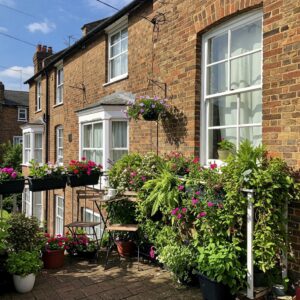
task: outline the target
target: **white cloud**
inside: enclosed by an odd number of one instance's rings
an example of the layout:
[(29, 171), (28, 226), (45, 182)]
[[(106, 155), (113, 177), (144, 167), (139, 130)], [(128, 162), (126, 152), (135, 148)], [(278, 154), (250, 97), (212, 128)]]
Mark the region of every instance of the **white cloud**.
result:
[(27, 27), (28, 30), (33, 33), (39, 31), (45, 34), (49, 33), (54, 30), (56, 29), (56, 27), (55, 23), (51, 22), (46, 19), (45, 18), (44, 22), (37, 22), (29, 24)]
[(13, 7), (14, 5), (15, 7), (15, 1), (13, 0), (0, 0), (0, 4), (1, 4)]
[(5, 27), (0, 26), (0, 32), (6, 32), (9, 30)]

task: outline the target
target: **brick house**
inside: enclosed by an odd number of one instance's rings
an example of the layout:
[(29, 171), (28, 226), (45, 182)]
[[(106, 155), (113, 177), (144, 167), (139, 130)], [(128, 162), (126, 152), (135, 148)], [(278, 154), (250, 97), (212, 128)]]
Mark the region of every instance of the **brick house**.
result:
[(0, 131), (0, 144), (9, 142), (9, 141), (13, 144), (22, 144), (22, 131), (19, 126), (27, 122), (29, 96), (28, 92), (21, 91), (5, 90), (4, 84), (0, 81), (0, 118), (1, 122)]
[[(285, 159), (291, 167), (300, 168), (300, 113), (299, 90), (300, 1), (264, 0), (204, 0), (142, 1), (135, 0), (110, 18), (87, 24), (83, 28), (83, 37), (72, 46), (53, 55), (52, 48), (38, 46), (34, 57), (35, 75), (26, 82), (30, 85), (29, 123), (23, 126), (24, 146), (24, 167), (31, 157), (41, 161), (57, 161), (61, 163), (84, 156), (102, 163), (107, 170), (107, 159), (116, 159), (128, 151), (146, 152), (158, 150), (161, 154), (173, 150), (181, 151), (186, 155), (200, 155), (201, 162), (218, 161), (216, 151), (219, 138), (226, 138), (238, 144), (244, 139), (249, 139), (255, 144), (264, 143), (273, 155)], [(72, 221), (72, 191), (67, 187), (65, 197), (60, 190), (37, 195), (26, 192), (25, 203), (29, 213), (34, 213), (47, 222), (48, 230), (55, 233), (63, 233), (63, 224)], [(122, 112), (127, 101), (137, 95), (146, 94), (169, 98), (176, 118), (159, 125), (158, 132), (155, 122), (141, 122), (128, 121)], [(300, 274), (300, 205), (294, 202), (290, 207), (289, 225), (290, 237), (294, 247), (296, 260), (291, 265), (294, 272)], [(94, 212), (90, 209), (82, 213), (90, 216)]]

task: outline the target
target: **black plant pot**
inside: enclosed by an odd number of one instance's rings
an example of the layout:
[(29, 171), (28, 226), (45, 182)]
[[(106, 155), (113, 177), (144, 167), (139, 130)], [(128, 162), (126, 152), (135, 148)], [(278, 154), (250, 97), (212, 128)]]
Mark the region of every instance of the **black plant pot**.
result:
[(221, 283), (216, 282), (212, 280), (201, 274), (199, 274), (199, 281), (201, 289), (203, 296), (203, 300), (232, 300), (236, 298), (230, 293), (230, 291), (229, 287)]
[(1, 183), (0, 184), (0, 194), (9, 194), (18, 193), (22, 193), (24, 188), (24, 184), (25, 180), (23, 179), (19, 179), (15, 180), (5, 181)]
[(159, 113), (157, 111), (153, 109), (154, 110), (150, 110), (144, 113), (143, 112), (143, 116), (142, 114), (144, 120), (149, 121), (157, 121), (159, 116)]
[(68, 185), (72, 187), (77, 187), (89, 185), (94, 185), (98, 184), (100, 175), (99, 173), (93, 173), (95, 174), (87, 175), (88, 174), (80, 175), (69, 175), (68, 178)]
[(50, 177), (38, 178), (39, 179), (29, 177), (28, 179), (29, 185), (29, 190), (34, 192), (39, 191), (45, 191), (57, 189), (65, 189), (67, 180), (67, 177), (65, 176), (59, 177), (61, 178), (52, 177), (48, 176)]

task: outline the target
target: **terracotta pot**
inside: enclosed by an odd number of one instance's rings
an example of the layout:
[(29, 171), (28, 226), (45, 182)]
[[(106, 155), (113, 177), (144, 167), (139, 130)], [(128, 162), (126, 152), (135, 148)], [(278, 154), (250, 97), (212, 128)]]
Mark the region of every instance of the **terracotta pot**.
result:
[(64, 250), (51, 250), (44, 252), (42, 257), (44, 264), (44, 268), (48, 269), (52, 269), (61, 268), (64, 264)]
[(115, 244), (116, 242), (118, 252), (121, 257), (129, 257), (133, 256), (135, 248), (135, 245), (133, 241), (115, 241)]

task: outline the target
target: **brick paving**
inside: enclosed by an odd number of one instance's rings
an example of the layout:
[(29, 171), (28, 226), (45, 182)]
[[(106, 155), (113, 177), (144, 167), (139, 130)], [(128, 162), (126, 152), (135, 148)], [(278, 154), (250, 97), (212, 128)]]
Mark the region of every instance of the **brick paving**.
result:
[(22, 299), (55, 299), (53, 300), (61, 299), (65, 300), (78, 299), (85, 299), (93, 300), (95, 299), (108, 300), (129, 299), (127, 300), (178, 299), (194, 299), (203, 300), (200, 290), (197, 286), (187, 286), (179, 285), (172, 280), (170, 273), (155, 266), (145, 263), (140, 263), (140, 270), (137, 269), (137, 262), (123, 261), (120, 266), (110, 265), (109, 270), (104, 270), (103, 264), (98, 264), (66, 258), (66, 262), (63, 269), (55, 270), (43, 270), (38, 276), (33, 291), (27, 294), (18, 294), (14, 292), (0, 296), (1, 300)]

